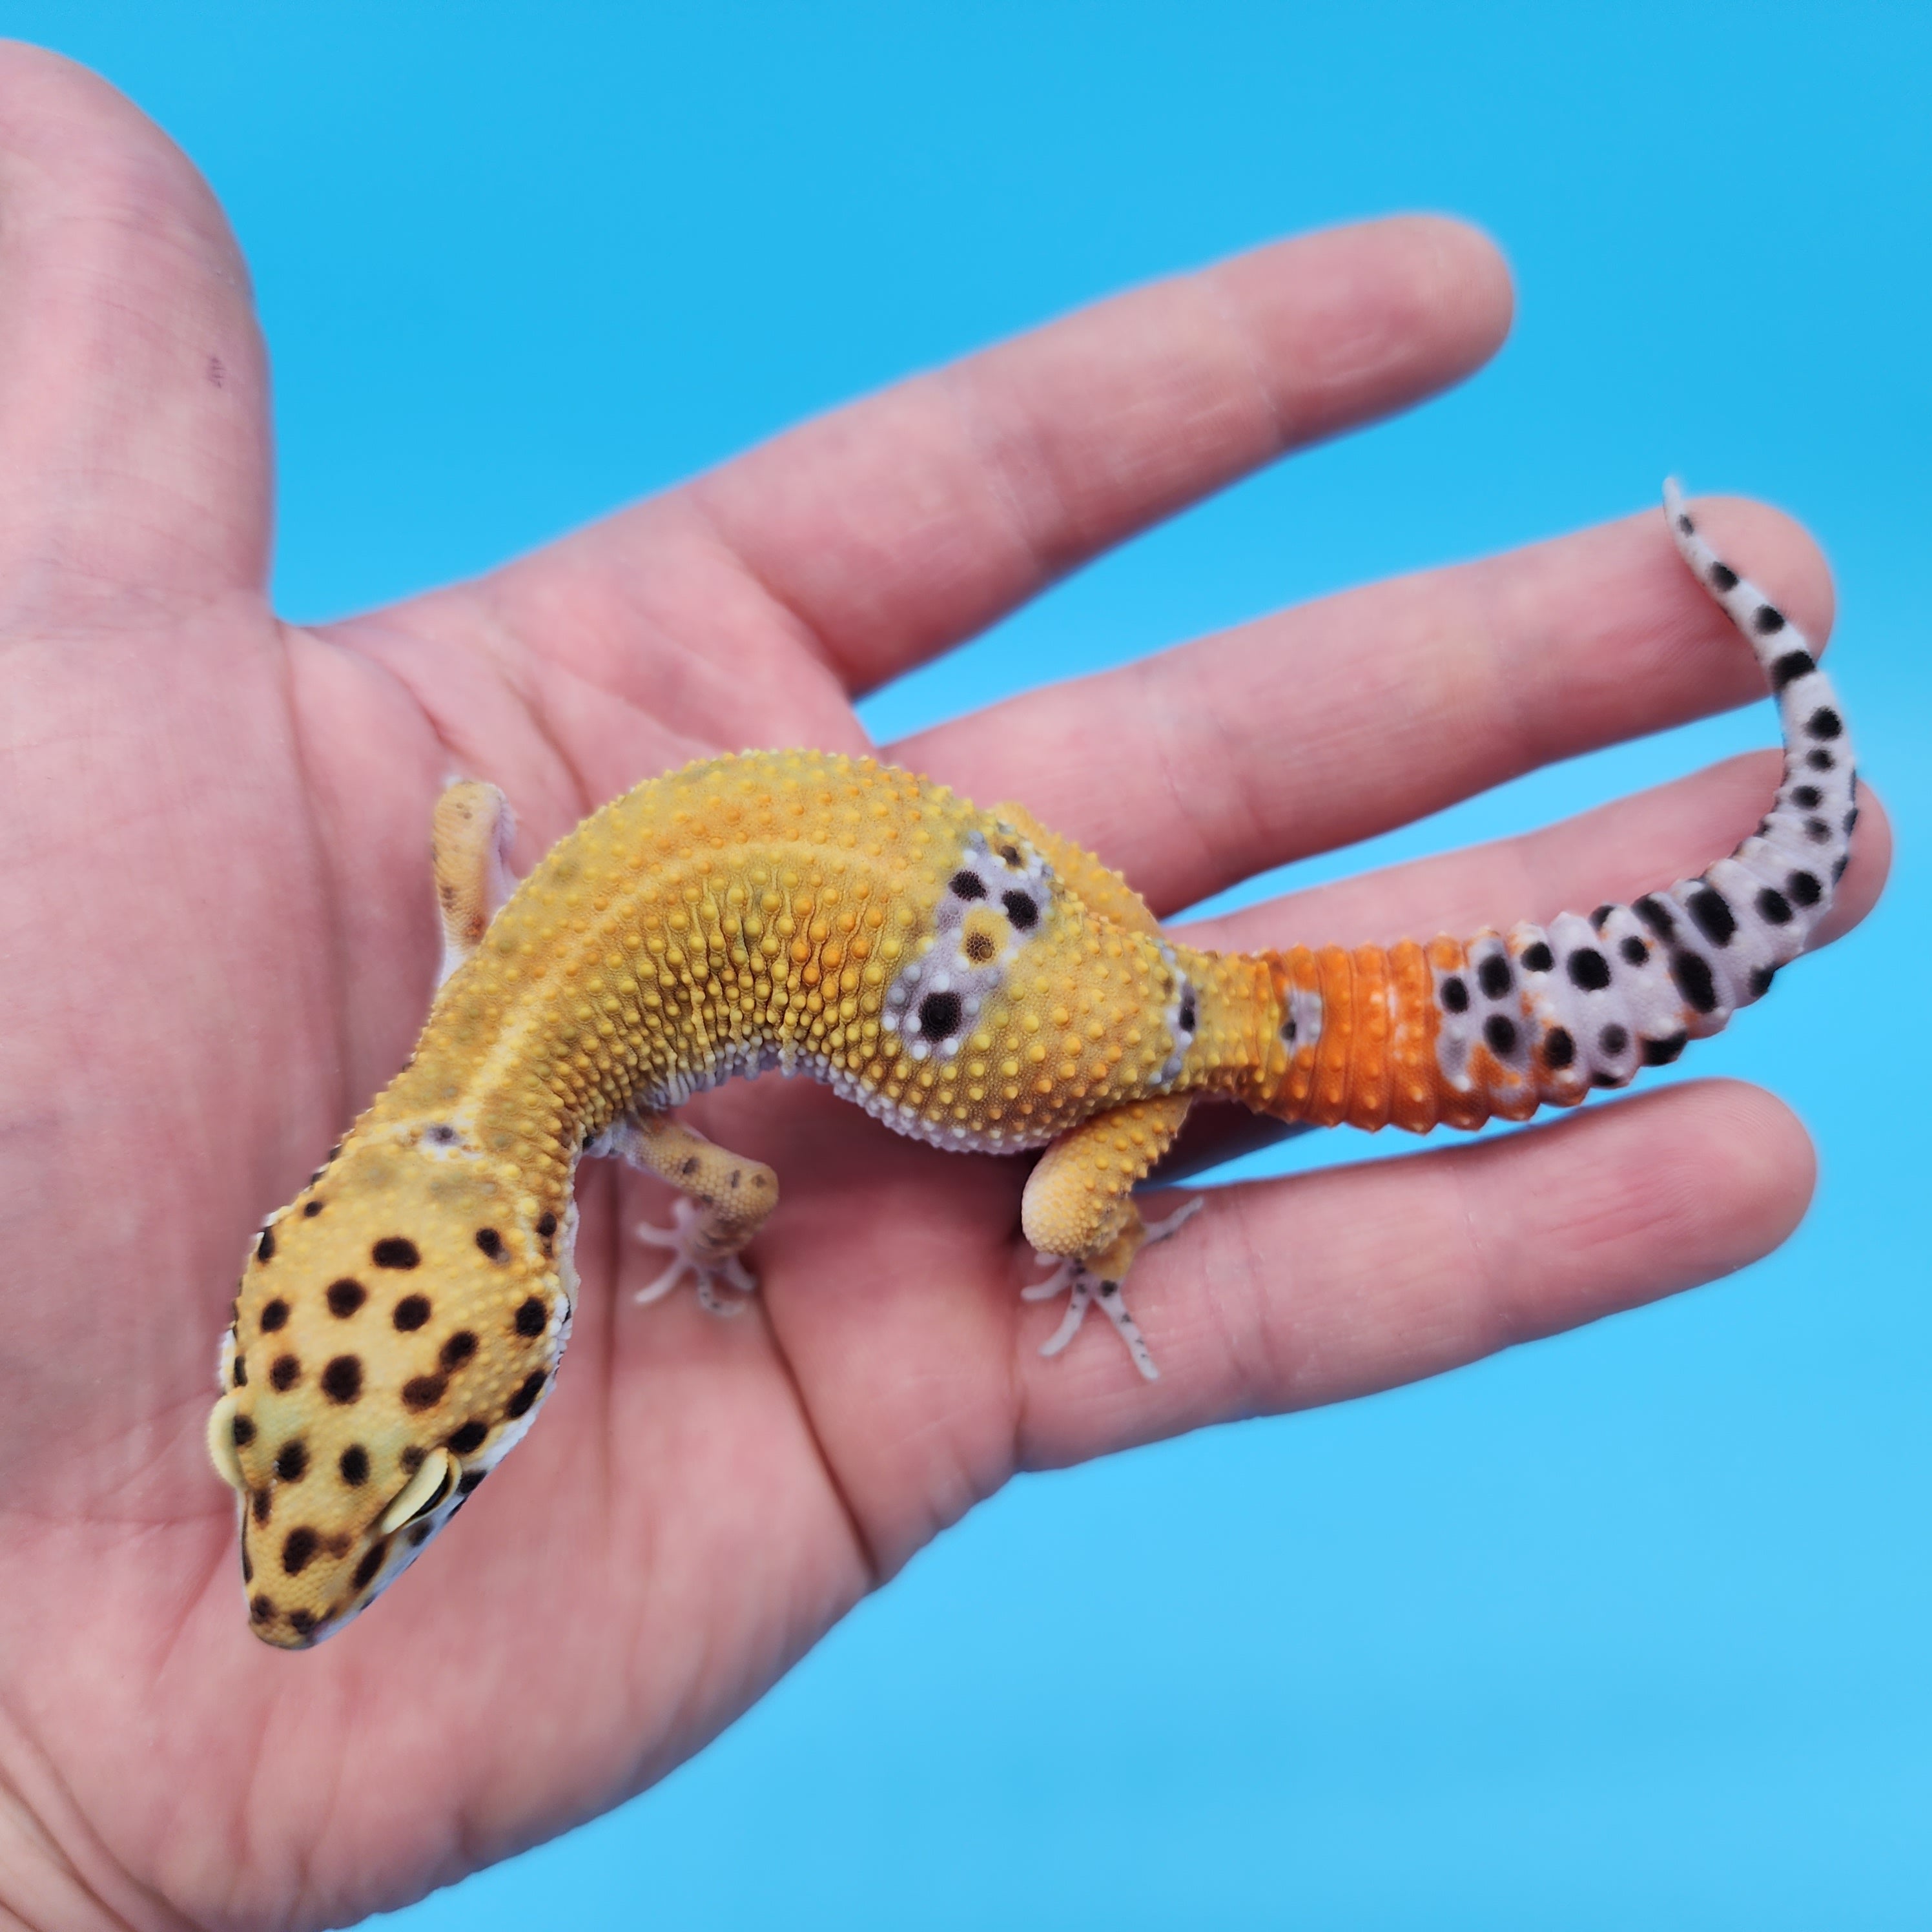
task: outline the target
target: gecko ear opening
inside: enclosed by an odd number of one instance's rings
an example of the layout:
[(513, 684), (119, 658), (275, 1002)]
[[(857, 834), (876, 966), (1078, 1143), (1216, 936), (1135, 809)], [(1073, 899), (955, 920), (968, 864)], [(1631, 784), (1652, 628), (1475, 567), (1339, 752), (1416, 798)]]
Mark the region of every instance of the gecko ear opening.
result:
[(458, 1479), (458, 1466), (454, 1457), (445, 1448), (431, 1450), (410, 1482), (389, 1505), (376, 1526), (376, 1534), (387, 1536), (440, 1504)]
[(234, 1436), (234, 1423), (239, 1406), (237, 1397), (232, 1393), (220, 1397), (210, 1412), (206, 1429), (206, 1444), (210, 1460), (218, 1476), (238, 1493), (245, 1492), (246, 1486), (240, 1467)]

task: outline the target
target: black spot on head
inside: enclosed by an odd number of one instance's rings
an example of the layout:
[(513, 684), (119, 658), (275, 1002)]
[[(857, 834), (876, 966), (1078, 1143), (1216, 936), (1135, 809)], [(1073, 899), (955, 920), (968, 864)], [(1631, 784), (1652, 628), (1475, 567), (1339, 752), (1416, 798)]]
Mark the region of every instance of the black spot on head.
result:
[(1491, 1000), (1502, 998), (1509, 992), (1514, 980), (1508, 959), (1499, 954), (1491, 954), (1484, 958), (1478, 970), (1478, 981), (1483, 994)]
[(334, 1402), (346, 1406), (358, 1400), (362, 1390), (363, 1369), (360, 1358), (351, 1354), (334, 1357), (326, 1366), (320, 1379), (324, 1394)]
[(1484, 1036), (1492, 1052), (1499, 1057), (1506, 1057), (1514, 1052), (1517, 1042), (1518, 1030), (1514, 1021), (1503, 1014), (1492, 1014), (1484, 1024)]
[(281, 1565), (286, 1574), (298, 1574), (314, 1558), (320, 1546), (320, 1538), (316, 1530), (304, 1525), (290, 1531), (284, 1541), (281, 1552)]
[(1781, 655), (1773, 664), (1769, 676), (1774, 692), (1782, 692), (1789, 684), (1810, 674), (1817, 668), (1814, 660), (1807, 651), (1796, 650)]
[(475, 1469), (466, 1472), (460, 1480), (457, 1486), (458, 1496), (466, 1498), (484, 1480), (488, 1472), (482, 1469)]
[(430, 1319), (431, 1305), (428, 1298), (420, 1294), (412, 1294), (404, 1298), (397, 1303), (392, 1313), (392, 1324), (399, 1330), (408, 1333), (419, 1329)]
[(254, 1492), (251, 1498), (251, 1514), (256, 1526), (266, 1526), (269, 1521), (272, 1508), (272, 1492), (266, 1488)]
[(272, 1385), (278, 1391), (285, 1391), (294, 1386), (301, 1376), (301, 1366), (298, 1359), (292, 1354), (284, 1354), (276, 1358), (271, 1368), (270, 1379)]
[(343, 1450), (338, 1462), (339, 1474), (344, 1484), (352, 1487), (358, 1486), (367, 1480), (369, 1472), (369, 1460), (366, 1449), (360, 1444), (351, 1444)]
[(400, 1467), (406, 1476), (413, 1476), (420, 1468), (427, 1452), (422, 1447), (413, 1444), (407, 1446), (401, 1451), (399, 1460)]
[(1769, 924), (1780, 926), (1789, 923), (1792, 916), (1792, 908), (1788, 899), (1774, 888), (1766, 887), (1757, 895), (1756, 908), (1760, 918)]
[(1775, 968), (1768, 965), (1762, 965), (1753, 969), (1748, 978), (1748, 989), (1752, 998), (1761, 998), (1769, 990), (1775, 976)]
[(327, 1304), (332, 1315), (340, 1318), (346, 1318), (355, 1314), (365, 1302), (368, 1292), (362, 1283), (351, 1278), (343, 1278), (332, 1283), (326, 1292)]
[(304, 1204), (302, 1211), (304, 1218), (313, 1218), (322, 1212), (325, 1204), (321, 1200), (312, 1199)]
[(446, 1145), (454, 1143), (459, 1138), (457, 1131), (453, 1126), (446, 1124), (434, 1124), (427, 1130), (428, 1139), (436, 1144)]
[(439, 1362), (446, 1372), (453, 1372), (467, 1363), (475, 1354), (477, 1348), (477, 1337), (472, 1331), (460, 1330), (452, 1334), (444, 1342), (440, 1352)]
[(1297, 1038), (1298, 1027), (1296, 1020), (1292, 1014), (1283, 1022), (1280, 1029), (1280, 1037), (1286, 1043), (1293, 1044)]
[(997, 950), (995, 943), (990, 934), (982, 932), (976, 932), (968, 935), (962, 949), (967, 958), (974, 963), (982, 964), (993, 958)]
[(238, 1349), (232, 1359), (232, 1385), (238, 1388), (246, 1385), (248, 1379), (245, 1356)]
[(544, 1334), (548, 1324), (548, 1308), (542, 1298), (534, 1295), (526, 1298), (518, 1307), (514, 1318), (515, 1331), (521, 1336), (534, 1338)]
[(488, 1434), (488, 1424), (480, 1420), (473, 1419), (466, 1423), (450, 1435), (447, 1439), (447, 1448), (458, 1455), (468, 1455), (481, 1446)]
[(1786, 881), (1786, 889), (1790, 896), (1797, 904), (1809, 908), (1819, 903), (1823, 888), (1816, 875), (1807, 871), (1799, 870), (1790, 873)]
[(258, 1594), (251, 1600), (250, 1614), (254, 1621), (263, 1623), (272, 1622), (277, 1615), (276, 1608), (272, 1600), (265, 1594)]
[(1546, 942), (1538, 940), (1526, 948), (1521, 956), (1521, 963), (1526, 970), (1538, 974), (1546, 974), (1553, 969), (1554, 958), (1552, 950)]
[(1006, 865), (1012, 868), (1018, 869), (1024, 866), (1022, 856), (1018, 848), (1009, 844), (1001, 848), (999, 855)]
[(388, 1236), (376, 1241), (371, 1250), (371, 1258), (376, 1267), (399, 1270), (412, 1270), (420, 1264), (421, 1256), (415, 1244), (404, 1236)]
[(1672, 953), (1670, 964), (1671, 977), (1688, 1004), (1697, 1013), (1708, 1013), (1714, 1010), (1718, 1002), (1714, 976), (1709, 963), (1700, 955), (1682, 949)]
[(232, 1419), (232, 1439), (238, 1448), (246, 1448), (254, 1440), (256, 1428), (251, 1418), (245, 1414), (236, 1414)]
[(1807, 721), (1805, 728), (1809, 736), (1818, 740), (1828, 741), (1837, 739), (1842, 734), (1843, 724), (1838, 713), (1830, 706), (1820, 706)]
[(366, 1588), (373, 1580), (381, 1568), (387, 1552), (386, 1540), (374, 1544), (360, 1559), (351, 1578), (352, 1588), (358, 1592)]
[(411, 1528), (409, 1533), (409, 1540), (412, 1546), (419, 1548), (428, 1540), (436, 1526), (431, 1522), (424, 1520)]
[(1675, 919), (1670, 909), (1654, 894), (1646, 894), (1633, 902), (1633, 910), (1646, 926), (1659, 938), (1670, 938), (1675, 932)]
[(536, 1232), (540, 1239), (547, 1244), (556, 1233), (558, 1223), (556, 1214), (546, 1210), (536, 1222)]
[(1450, 1012), (1460, 1014), (1466, 1011), (1470, 1004), (1468, 992), (1466, 983), (1460, 975), (1451, 975), (1444, 980), (1440, 991), (1440, 998), (1442, 1006)]
[(1621, 1024), (1612, 1023), (1603, 1028), (1600, 1034), (1598, 1043), (1600, 1051), (1606, 1058), (1614, 1058), (1621, 1057), (1627, 1050), (1630, 1041), (1628, 1030)]
[(272, 1259), (276, 1250), (276, 1243), (272, 1228), (264, 1228), (260, 1233), (255, 1250), (257, 1262), (265, 1264)]
[(1831, 753), (1821, 748), (1814, 748), (1807, 754), (1806, 763), (1810, 768), (1821, 772), (1828, 772), (1835, 768), (1835, 760)]
[(1759, 605), (1753, 617), (1754, 627), (1760, 635), (1772, 635), (1785, 627), (1786, 620), (1782, 613), (1768, 603)]
[(500, 1258), (504, 1252), (504, 1246), (500, 1232), (494, 1228), (487, 1226), (478, 1228), (474, 1237), (476, 1245), (488, 1258), (494, 1260)]
[(949, 883), (950, 892), (963, 900), (976, 900), (986, 897), (986, 886), (979, 874), (968, 869), (963, 868), (954, 874)]
[(1812, 817), (1804, 820), (1804, 828), (1808, 838), (1814, 843), (1829, 844), (1832, 836), (1831, 828), (1821, 818)]
[(413, 1411), (422, 1411), (434, 1406), (442, 1400), (447, 1390), (446, 1378), (439, 1376), (420, 1376), (411, 1378), (402, 1387), (402, 1398), (406, 1406)]
[(1184, 992), (1180, 1003), (1178, 1018), (1179, 1029), (1182, 1033), (1191, 1035), (1196, 1030), (1197, 1016), (1194, 993), (1191, 988)]
[(1706, 884), (1689, 895), (1686, 906), (1699, 928), (1713, 944), (1721, 946), (1727, 944), (1737, 930), (1737, 922), (1734, 912), (1726, 900), (1715, 888)]
[(1627, 935), (1620, 943), (1618, 949), (1621, 956), (1627, 963), (1634, 967), (1640, 967), (1646, 962), (1649, 956), (1649, 948), (1645, 941), (1636, 935)]
[(1688, 1034), (1679, 1033), (1658, 1040), (1645, 1040), (1641, 1042), (1640, 1057), (1645, 1066), (1656, 1066), (1672, 1064), (1680, 1057), (1688, 1042)]
[(318, 1620), (314, 1614), (306, 1609), (297, 1608), (289, 1613), (289, 1623), (298, 1635), (305, 1636), (311, 1634), (316, 1627)]
[(958, 994), (949, 992), (929, 993), (921, 1000), (918, 1012), (919, 1029), (923, 1038), (934, 1041), (946, 1039), (958, 1029), (962, 1016), (962, 1004)]
[(1736, 587), (1739, 580), (1736, 572), (1721, 562), (1714, 562), (1709, 568), (1708, 577), (1711, 584), (1721, 593), (1727, 593)]
[(1544, 1041), (1544, 1054), (1546, 1064), (1552, 1069), (1560, 1070), (1570, 1066), (1575, 1057), (1575, 1043), (1573, 1037), (1567, 1030), (1559, 1026), (1551, 1028)]
[(304, 1442), (301, 1438), (293, 1438), (284, 1443), (278, 1453), (275, 1462), (276, 1475), (284, 1483), (296, 1483), (305, 1477), (308, 1466), (308, 1455)]
[(506, 1404), (506, 1413), (511, 1418), (520, 1418), (529, 1411), (542, 1391), (546, 1378), (544, 1372), (539, 1370), (529, 1376)]
[(1023, 932), (1031, 929), (1038, 920), (1038, 908), (1034, 898), (1026, 892), (1014, 890), (1003, 894), (1001, 903), (1010, 922), (1016, 928)]
[(1567, 963), (1568, 975), (1574, 985), (1583, 990), (1600, 990), (1610, 986), (1611, 976), (1610, 966), (1604, 954), (1594, 947), (1580, 947), (1569, 956)]
[(263, 1307), (260, 1318), (260, 1328), (264, 1334), (278, 1332), (286, 1324), (290, 1311), (289, 1304), (280, 1297), (268, 1301)]

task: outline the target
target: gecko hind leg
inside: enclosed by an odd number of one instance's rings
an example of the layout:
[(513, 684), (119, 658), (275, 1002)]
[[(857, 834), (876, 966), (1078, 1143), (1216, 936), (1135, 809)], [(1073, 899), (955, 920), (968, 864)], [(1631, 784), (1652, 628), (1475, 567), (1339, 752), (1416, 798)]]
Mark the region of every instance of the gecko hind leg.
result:
[(1159, 1378), (1152, 1354), (1125, 1304), (1122, 1284), (1139, 1249), (1176, 1232), (1202, 1205), (1198, 1198), (1152, 1226), (1144, 1221), (1131, 1190), (1172, 1144), (1186, 1117), (1191, 1096), (1162, 1096), (1124, 1106), (1084, 1122), (1052, 1144), (1029, 1179), (1022, 1204), (1022, 1227), (1040, 1262), (1054, 1269), (1048, 1279), (1022, 1288), (1024, 1300), (1042, 1300), (1066, 1292), (1069, 1305), (1058, 1328), (1040, 1351), (1045, 1356), (1057, 1355), (1071, 1342), (1092, 1305), (1100, 1306), (1144, 1378)]
[(670, 1228), (641, 1222), (633, 1231), (640, 1242), (671, 1251), (670, 1264), (634, 1296), (638, 1304), (651, 1304), (668, 1294), (688, 1274), (694, 1279), (700, 1304), (710, 1312), (726, 1316), (740, 1312), (744, 1304), (722, 1298), (721, 1286), (743, 1298), (757, 1292), (758, 1280), (740, 1256), (778, 1202), (777, 1177), (765, 1164), (731, 1154), (692, 1129), (662, 1115), (639, 1114), (614, 1124), (586, 1151), (618, 1156), (679, 1190)]
[[(1022, 1298), (1028, 1301), (1045, 1300), (1066, 1292), (1070, 1297), (1060, 1325), (1037, 1352), (1044, 1358), (1055, 1357), (1073, 1340), (1090, 1306), (1097, 1304), (1108, 1318), (1144, 1379), (1158, 1380), (1160, 1372), (1138, 1328), (1126, 1306), (1120, 1278), (1110, 1278), (1104, 1270), (1111, 1265), (1124, 1274), (1124, 1265), (1114, 1261), (1112, 1250), (1108, 1255), (1089, 1261), (1040, 1252), (1036, 1258), (1043, 1264), (1054, 1264), (1054, 1272), (1043, 1280), (1022, 1288)], [(1205, 1204), (1198, 1196), (1159, 1222), (1142, 1224), (1135, 1232), (1130, 1252), (1171, 1236)]]

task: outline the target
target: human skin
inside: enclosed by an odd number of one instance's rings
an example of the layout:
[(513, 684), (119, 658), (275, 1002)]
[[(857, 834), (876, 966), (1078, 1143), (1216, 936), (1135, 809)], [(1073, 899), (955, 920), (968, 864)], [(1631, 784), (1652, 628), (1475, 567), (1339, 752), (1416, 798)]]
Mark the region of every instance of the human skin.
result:
[[(1228, 1419), (1359, 1396), (1708, 1280), (1768, 1252), (1796, 1226), (1812, 1183), (1809, 1143), (1776, 1100), (1729, 1082), (1678, 1084), (1511, 1137), (1228, 1190), (1135, 1271), (1136, 1309), (1163, 1369), (1150, 1387), (1106, 1336), (1038, 1360), (1054, 1316), (1018, 1300), (1037, 1271), (1018, 1233), (1024, 1162), (947, 1154), (905, 1141), (807, 1083), (737, 1084), (690, 1110), (706, 1132), (778, 1170), (783, 1205), (755, 1248), (764, 1294), (739, 1322), (628, 1298), (662, 1263), (622, 1230), (666, 1214), (662, 1190), (596, 1162), (584, 1170), (576, 1337), (542, 1424), (417, 1570), (368, 1616), (313, 1654), (272, 1652), (246, 1628), (230, 1498), (204, 1457), (214, 1345), (248, 1238), (409, 1051), (436, 968), (425, 827), (446, 772), (488, 776), (516, 802), (521, 868), (595, 803), (688, 758), (752, 744), (870, 750), (851, 698), (969, 636), (1078, 562), (1289, 448), (1407, 404), (1477, 366), (1508, 327), (1509, 280), (1490, 244), (1454, 223), (1400, 218), (1289, 242), (1126, 296), (837, 413), (476, 581), (316, 629), (282, 624), (266, 599), (272, 494), (266, 368), (243, 267), (208, 189), (159, 131), (98, 79), (46, 53), (0, 48), (0, 1208), (9, 1260), (0, 1293), (0, 1911), (37, 1927), (310, 1926), (394, 1906), (616, 1803), (688, 1756), (775, 1682), (856, 1600), (1007, 1478)], [(1124, 871), (1162, 913), (1282, 862), (1397, 824), (1533, 766), (1763, 694), (1750, 655), (1682, 567), (1654, 510), (1537, 548), (1287, 610), (1118, 670), (1018, 697), (880, 750), (985, 801), (1012, 796)], [(1192, 936), (1243, 948), (1461, 932), (1630, 895), (1700, 868), (1750, 829), (1777, 782), (1768, 751), (1529, 835), (1250, 908)], [(1814, 546), (1774, 512), (1722, 500), (1700, 524), (1816, 640), (1829, 630), (1829, 581)], [(1888, 847), (1868, 807), (1832, 930), (1870, 908)]]

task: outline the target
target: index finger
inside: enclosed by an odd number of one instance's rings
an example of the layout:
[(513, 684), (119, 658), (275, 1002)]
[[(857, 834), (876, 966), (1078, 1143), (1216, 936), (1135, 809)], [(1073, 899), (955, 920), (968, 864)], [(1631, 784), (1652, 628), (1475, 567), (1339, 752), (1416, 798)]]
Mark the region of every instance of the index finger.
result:
[(855, 694), (969, 637), (1084, 560), (1286, 452), (1400, 408), (1463, 376), (1487, 358), (1507, 332), (1512, 302), (1508, 272), (1492, 244), (1467, 226), (1441, 218), (1406, 216), (1298, 238), (1112, 299), (937, 372), (917, 376), (775, 439), (678, 490), (622, 512), (498, 574), (495, 586), (514, 603), (553, 574), (568, 578), (576, 608), (601, 588), (620, 610), (643, 607), (665, 571), (666, 550), (751, 580)]

